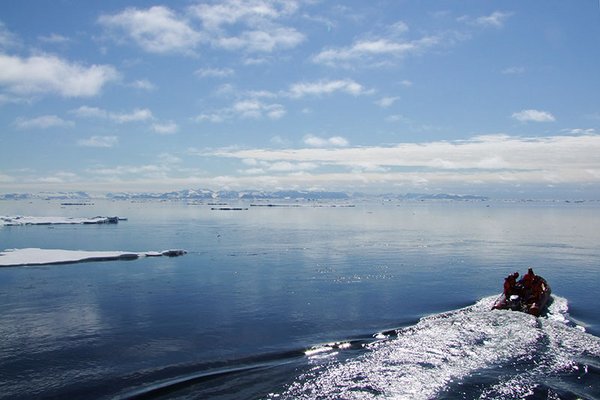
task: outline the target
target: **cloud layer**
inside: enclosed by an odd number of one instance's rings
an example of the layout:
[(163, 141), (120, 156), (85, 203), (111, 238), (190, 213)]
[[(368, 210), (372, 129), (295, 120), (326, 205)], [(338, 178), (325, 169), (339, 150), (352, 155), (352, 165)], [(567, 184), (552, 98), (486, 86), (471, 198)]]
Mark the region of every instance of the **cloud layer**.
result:
[[(45, 183), (71, 183), (75, 186), (92, 176), (96, 188), (103, 186), (133, 188), (151, 184), (155, 187), (216, 187), (272, 189), (296, 187), (301, 188), (311, 187), (333, 190), (368, 191), (423, 190), (430, 191), (449, 190), (482, 191), (491, 190), (520, 190), (524, 188), (580, 185), (586, 187), (600, 184), (600, 134), (560, 135), (542, 138), (513, 137), (505, 135), (480, 136), (461, 141), (436, 141), (424, 143), (401, 143), (393, 146), (337, 147), (331, 143), (339, 140), (334, 137), (329, 139), (307, 137), (307, 147), (313, 141), (326, 147), (273, 150), (253, 149), (190, 150), (186, 157), (199, 157), (221, 163), (228, 159), (239, 162), (236, 173), (215, 175), (184, 167), (185, 158), (171, 154), (161, 154), (153, 164), (98, 166), (82, 171), (86, 176), (64, 171), (43, 178)], [(94, 136), (79, 141), (79, 146), (105, 148), (118, 145), (118, 138), (111, 136)], [(14, 184), (16, 177), (5, 174), (0, 176), (2, 182)], [(33, 182), (42, 182), (37, 178)]]
[[(525, 138), (502, 135), (479, 136), (463, 141), (443, 141), (424, 143), (406, 143), (385, 147), (374, 146), (364, 147), (287, 149), (283, 150), (250, 149), (246, 150), (223, 150), (205, 154), (215, 157), (223, 157), (260, 162), (276, 163), (285, 162), (293, 164), (309, 163), (320, 168), (313, 168), (312, 178), (322, 181), (328, 180), (349, 182), (353, 180), (361, 181), (406, 183), (421, 180), (425, 182), (442, 182), (513, 184), (548, 183), (600, 182), (600, 135), (556, 136), (541, 138)], [(334, 173), (329, 171), (339, 169)]]

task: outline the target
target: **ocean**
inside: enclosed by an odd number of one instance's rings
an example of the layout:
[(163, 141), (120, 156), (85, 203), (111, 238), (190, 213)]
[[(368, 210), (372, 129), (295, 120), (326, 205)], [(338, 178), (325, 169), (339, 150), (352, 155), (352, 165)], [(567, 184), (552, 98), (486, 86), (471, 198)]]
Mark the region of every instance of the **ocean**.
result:
[[(31, 247), (80, 250), (159, 251), (174, 248), (188, 250), (185, 256), (0, 269), (0, 399), (471, 399), (600, 399), (600, 228), (600, 203), (469, 201), (422, 201), (286, 202), (277, 207), (257, 207), (249, 202), (225, 206), (180, 202), (140, 202), (95, 200), (89, 205), (61, 205), (61, 201), (0, 201), (0, 215), (64, 216), (73, 217), (116, 216), (128, 218), (116, 224), (0, 227), (0, 250)], [(517, 312), (490, 310), (508, 273), (525, 273), (530, 266), (552, 286), (553, 300), (546, 315), (539, 318)]]

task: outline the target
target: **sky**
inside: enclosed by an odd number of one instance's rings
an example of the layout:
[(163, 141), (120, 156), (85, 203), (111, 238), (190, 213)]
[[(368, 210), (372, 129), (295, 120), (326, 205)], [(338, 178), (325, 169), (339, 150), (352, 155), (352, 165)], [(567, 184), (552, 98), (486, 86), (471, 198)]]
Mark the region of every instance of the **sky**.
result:
[(447, 1), (443, 0), (337, 1), (302, 0), (142, 1), (0, 1), (0, 193), (55, 191), (166, 191), (199, 188), (218, 190), (329, 190), (372, 193), (438, 192), (513, 197), (600, 198), (600, 3), (596, 0), (557, 0)]

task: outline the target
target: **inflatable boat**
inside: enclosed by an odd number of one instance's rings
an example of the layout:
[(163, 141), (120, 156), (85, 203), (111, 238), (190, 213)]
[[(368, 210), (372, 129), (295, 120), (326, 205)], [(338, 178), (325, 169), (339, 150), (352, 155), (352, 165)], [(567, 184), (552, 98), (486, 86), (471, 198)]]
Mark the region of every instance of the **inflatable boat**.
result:
[(508, 276), (505, 280), (503, 293), (495, 302), (493, 309), (504, 309), (524, 312), (535, 316), (539, 316), (545, 312), (546, 307), (550, 301), (551, 289), (546, 280), (540, 276), (535, 274), (530, 267), (527, 274), (517, 281), (519, 274), (516, 272)]

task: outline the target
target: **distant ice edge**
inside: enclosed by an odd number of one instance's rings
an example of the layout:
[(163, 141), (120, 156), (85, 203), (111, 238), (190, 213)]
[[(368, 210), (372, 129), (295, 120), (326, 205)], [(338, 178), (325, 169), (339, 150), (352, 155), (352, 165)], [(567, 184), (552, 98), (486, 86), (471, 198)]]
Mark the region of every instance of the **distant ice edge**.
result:
[(93, 251), (73, 250), (28, 248), (22, 249), (6, 249), (0, 253), (0, 267), (32, 266), (39, 265), (68, 264), (72, 263), (104, 261), (127, 260), (133, 260), (142, 257), (172, 257), (181, 256), (187, 253), (187, 250), (177, 249), (172, 249), (160, 251), (136, 252), (112, 251)]

